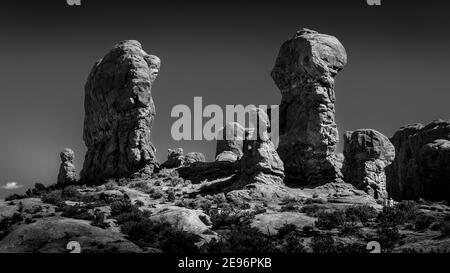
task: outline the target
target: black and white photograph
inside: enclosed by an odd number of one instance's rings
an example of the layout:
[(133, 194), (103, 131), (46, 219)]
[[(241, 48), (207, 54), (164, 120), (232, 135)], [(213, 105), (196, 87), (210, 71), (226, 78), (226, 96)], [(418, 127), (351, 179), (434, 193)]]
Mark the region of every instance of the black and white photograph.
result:
[(450, 1), (331, 0), (223, 1), (186, 0), (148, 1), (51, 0), (47, 1), (4, 1), (0, 8), (0, 259), (6, 260), (2, 254), (29, 254), (58, 253), (72, 256), (116, 254), (139, 254), (141, 258), (180, 257), (167, 263), (174, 269), (201, 272), (228, 269), (232, 272), (273, 269), (284, 262), (273, 257), (289, 256), (291, 261), (322, 255), (350, 257), (354, 255), (420, 257), (426, 254), (442, 255), (450, 252)]

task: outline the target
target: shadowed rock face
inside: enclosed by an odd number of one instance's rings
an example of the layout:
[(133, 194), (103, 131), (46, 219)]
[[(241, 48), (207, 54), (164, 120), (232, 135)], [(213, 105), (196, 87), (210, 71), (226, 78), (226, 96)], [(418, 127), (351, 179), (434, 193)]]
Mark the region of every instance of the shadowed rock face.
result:
[(75, 155), (74, 151), (68, 148), (66, 148), (60, 153), (61, 163), (57, 180), (58, 185), (59, 184), (70, 184), (76, 182), (78, 179), (78, 177), (74, 163)]
[(336, 160), (335, 152), (338, 139), (338, 132), (335, 120), (335, 106), (334, 79), (338, 72), (343, 69), (347, 61), (346, 51), (337, 38), (303, 28), (281, 46), (276, 62), (271, 74), (274, 81), (282, 93), (282, 100), (280, 106), (280, 139), (278, 152), (285, 165), (285, 174), (288, 181), (304, 184), (321, 184), (338, 180), (341, 176)]
[(100, 183), (108, 178), (117, 178), (130, 176), (137, 171), (151, 173), (156, 163), (155, 149), (150, 140), (150, 135), (155, 113), (155, 108), (151, 94), (151, 88), (160, 68), (160, 61), (158, 57), (147, 54), (142, 48), (139, 42), (130, 40), (119, 43), (113, 49), (94, 65), (85, 86), (85, 116), (83, 137), (88, 150), (86, 155), (81, 178), (88, 183), (93, 182)]
[(375, 130), (369, 129), (362, 129), (351, 132), (344, 133), (344, 157), (345, 157), (343, 169), (344, 179), (347, 183), (351, 183), (358, 189), (364, 191), (376, 199), (382, 199), (387, 197), (385, 168), (392, 163), (395, 157), (395, 151), (394, 147), (387, 137)]
[(387, 168), (387, 189), (390, 196), (397, 200), (412, 199), (422, 198), (433, 201), (450, 200), (450, 120), (436, 120), (425, 126), (421, 124), (415, 124), (402, 127), (394, 135), (391, 139), (396, 151), (396, 158), (392, 165)]

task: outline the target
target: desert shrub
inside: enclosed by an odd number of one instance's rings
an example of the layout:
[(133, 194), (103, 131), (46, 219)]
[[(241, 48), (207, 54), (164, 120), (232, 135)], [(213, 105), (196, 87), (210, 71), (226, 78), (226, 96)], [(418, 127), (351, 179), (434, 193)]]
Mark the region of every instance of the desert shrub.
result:
[(419, 211), (417, 206), (415, 202), (410, 200), (404, 200), (396, 205), (394, 208), (395, 209), (397, 213), (397, 217), (399, 218), (400, 223), (404, 223), (411, 220), (414, 220), (417, 215)]
[(282, 212), (289, 211), (296, 211), (298, 210), (298, 206), (294, 203), (289, 203), (287, 204), (282, 206), (281, 209)]
[(286, 224), (284, 225), (278, 229), (278, 236), (279, 238), (283, 238), (289, 234), (293, 232), (299, 233), (297, 226), (296, 226), (293, 224)]
[(85, 207), (81, 206), (74, 206), (66, 205), (61, 208), (62, 213), (61, 216), (64, 217), (76, 219), (87, 220), (93, 220), (94, 216), (88, 212), (88, 211)]
[(318, 219), (315, 223), (316, 227), (323, 229), (328, 230), (342, 226), (345, 222), (345, 215), (343, 211), (339, 210), (334, 210), (336, 211), (328, 212), (322, 212), (318, 214)]
[(246, 224), (253, 218), (255, 212), (247, 212), (238, 210), (230, 206), (226, 207), (220, 208), (213, 208), (208, 210), (207, 213), (210, 217), (212, 223), (213, 229), (217, 229), (223, 227), (227, 227), (239, 225)]
[(66, 200), (77, 201), (81, 198), (81, 194), (77, 189), (77, 187), (72, 185), (73, 186), (68, 186), (62, 189), (62, 198)]
[(109, 224), (105, 222), (105, 216), (104, 212), (100, 211), (95, 211), (94, 214), (91, 224), (94, 226), (96, 226), (104, 229), (109, 227)]
[(126, 198), (122, 198), (115, 201), (110, 204), (111, 210), (111, 214), (112, 216), (116, 216), (122, 214), (131, 212), (133, 208), (133, 205), (132, 205), (130, 200)]
[(63, 205), (65, 200), (63, 199), (61, 190), (54, 190), (47, 193), (42, 196), (42, 202), (51, 204), (59, 206), (61, 206)]
[(173, 188), (169, 188), (167, 192), (167, 199), (170, 203), (171, 202), (175, 201), (175, 190)]
[(10, 201), (22, 199), (29, 197), (26, 195), (17, 194), (13, 194), (11, 195), (6, 197), (5, 200), (6, 201)]
[(397, 227), (395, 226), (383, 225), (379, 227), (378, 226), (377, 231), (378, 238), (377, 240), (380, 244), (384, 252), (390, 252), (396, 245), (399, 241), (400, 239), (400, 235)]
[(189, 233), (176, 230), (168, 223), (161, 223), (152, 221), (147, 218), (142, 218), (138, 221), (127, 221), (121, 224), (121, 231), (128, 236), (129, 239), (141, 247), (152, 247), (161, 249), (163, 252), (172, 253), (194, 253), (199, 252), (199, 248), (194, 244), (199, 241), (198, 236)]
[(0, 220), (0, 240), (4, 238), (9, 232), (10, 227), (17, 223), (18, 223), (24, 220), (23, 215), (19, 213), (15, 213), (10, 217), (6, 217)]
[(415, 230), (422, 231), (428, 228), (432, 223), (436, 221), (436, 217), (422, 213), (415, 218), (414, 222), (414, 226)]
[(314, 254), (315, 253), (338, 253), (338, 249), (332, 236), (328, 235), (317, 235), (319, 236), (314, 236), (311, 240), (310, 246)]
[(404, 223), (402, 218), (400, 218), (398, 211), (395, 207), (383, 207), (383, 211), (379, 213), (377, 219), (377, 223), (382, 226), (395, 226)]
[(43, 184), (39, 183), (35, 183), (34, 188), (31, 188), (26, 191), (26, 195), (29, 197), (38, 197), (44, 195), (47, 191), (47, 189)]
[(307, 252), (303, 243), (305, 243), (304, 242), (299, 233), (294, 231), (289, 233), (284, 237), (283, 252), (288, 253), (295, 253), (293, 254), (301, 253), (305, 253)]
[(304, 227), (303, 225), (302, 231), (302, 235), (306, 237), (310, 237), (315, 236), (317, 235), (318, 231), (314, 229), (314, 227), (309, 225), (305, 225)]
[(156, 187), (152, 188), (151, 188), (149, 192), (148, 192), (153, 199), (159, 199), (163, 197), (164, 196), (164, 192), (159, 188), (154, 188)]
[(363, 225), (365, 224), (372, 219), (373, 219), (377, 216), (377, 212), (376, 211), (373, 207), (366, 205), (355, 205), (357, 206), (352, 206), (347, 208), (345, 211), (345, 216), (347, 221), (351, 221), (353, 222), (360, 221)]
[(247, 225), (242, 225), (232, 230), (225, 238), (218, 241), (214, 239), (205, 246), (207, 252), (212, 253), (272, 253), (279, 252), (276, 248), (275, 244), (265, 235), (258, 230)]
[(442, 221), (440, 226), (440, 230), (442, 234), (446, 236), (450, 236), (450, 221)]
[(324, 211), (324, 210), (320, 205), (314, 204), (310, 204), (306, 205), (301, 208), (301, 212), (302, 212), (311, 217), (317, 217), (320, 213)]
[(356, 222), (345, 222), (342, 226), (341, 231), (340, 229), (340, 234), (344, 236), (353, 235), (358, 233), (358, 228), (355, 223)]

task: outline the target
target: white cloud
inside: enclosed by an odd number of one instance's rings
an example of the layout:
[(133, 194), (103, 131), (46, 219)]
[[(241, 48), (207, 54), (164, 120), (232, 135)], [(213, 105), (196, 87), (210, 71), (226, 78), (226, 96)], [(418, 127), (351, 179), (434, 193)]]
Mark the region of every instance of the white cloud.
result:
[(6, 190), (11, 190), (18, 189), (24, 186), (20, 185), (16, 182), (7, 182), (6, 184), (1, 187)]

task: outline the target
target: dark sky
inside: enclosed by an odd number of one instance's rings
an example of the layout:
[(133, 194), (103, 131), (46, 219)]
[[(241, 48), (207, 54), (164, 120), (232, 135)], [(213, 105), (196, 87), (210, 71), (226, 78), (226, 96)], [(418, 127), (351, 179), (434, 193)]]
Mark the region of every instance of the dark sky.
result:
[[(81, 169), (86, 149), (82, 140), (84, 84), (92, 65), (116, 43), (125, 39), (138, 39), (148, 53), (158, 55), (162, 60), (162, 67), (152, 91), (157, 110), (157, 116), (151, 137), (161, 160), (166, 158), (168, 148), (183, 147), (186, 152), (201, 151), (212, 161), (215, 142), (195, 141), (177, 142), (171, 139), (170, 128), (175, 119), (170, 118), (171, 108), (177, 104), (193, 105), (193, 96), (202, 96), (204, 104), (278, 104), (281, 96), (269, 75), (281, 44), (298, 29), (305, 27), (338, 37), (347, 50), (348, 64), (336, 79), (337, 119), (340, 135), (346, 131), (361, 128), (374, 128), (389, 136), (402, 125), (416, 122), (427, 123), (436, 118), (449, 118), (450, 4), (446, 1), (382, 1), (382, 5), (377, 7), (367, 5), (365, 0), (337, 1), (229, 1), (139, 1), (135, 0), (117, 1), (82, 0), (82, 7), (69, 7), (64, 0), (51, 1), (2, 1), (0, 13), (0, 87), (2, 96), (0, 100), (0, 185), (15, 181), (24, 186), (19, 192), (36, 182), (47, 184), (55, 183), (59, 165), (59, 152), (65, 147), (72, 147), (76, 153), (76, 166)], [(0, 189), (0, 198), (18, 191)]]

